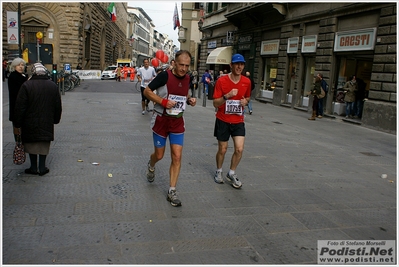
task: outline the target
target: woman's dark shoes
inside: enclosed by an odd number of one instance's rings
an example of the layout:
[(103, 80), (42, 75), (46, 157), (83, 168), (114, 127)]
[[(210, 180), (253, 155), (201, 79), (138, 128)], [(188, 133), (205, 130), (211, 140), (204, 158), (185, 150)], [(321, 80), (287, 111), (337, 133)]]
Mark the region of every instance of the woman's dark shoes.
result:
[(40, 174), (35, 170), (33, 170), (30, 168), (26, 169), (25, 170), (26, 175), (27, 174), (36, 175)]
[(42, 176), (48, 173), (49, 173), (49, 169), (46, 167), (44, 171), (40, 171), (38, 174), (40, 175), (38, 176)]

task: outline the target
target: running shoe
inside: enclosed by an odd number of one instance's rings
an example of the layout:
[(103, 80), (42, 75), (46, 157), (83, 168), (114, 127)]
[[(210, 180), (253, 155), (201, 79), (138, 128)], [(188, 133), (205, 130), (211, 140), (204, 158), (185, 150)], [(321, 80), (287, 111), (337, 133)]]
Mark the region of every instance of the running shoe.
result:
[(145, 115), (145, 111), (143, 109), (142, 114), (143, 115)]
[(176, 190), (172, 190), (169, 192), (168, 190), (167, 199), (170, 203), (171, 205), (175, 207), (180, 206), (182, 205), (180, 200), (178, 199), (177, 195)]
[(238, 189), (242, 187), (242, 185), (241, 181), (238, 180), (240, 179), (238, 179), (236, 174), (234, 174), (230, 176), (228, 172), (226, 176), (226, 181), (230, 184), (235, 188)]
[(150, 164), (150, 160), (147, 165), (147, 178), (148, 182), (152, 183), (154, 181), (155, 175), (155, 167), (151, 167)]
[(214, 181), (219, 184), (225, 183), (223, 181), (222, 175), (222, 172), (216, 171), (214, 177)]

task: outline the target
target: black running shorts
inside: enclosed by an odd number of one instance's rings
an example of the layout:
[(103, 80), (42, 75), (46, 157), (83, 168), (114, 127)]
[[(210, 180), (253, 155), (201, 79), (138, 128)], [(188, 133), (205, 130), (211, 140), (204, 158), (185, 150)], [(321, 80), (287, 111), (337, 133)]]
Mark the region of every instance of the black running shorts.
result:
[(233, 124), (227, 123), (217, 118), (216, 118), (214, 130), (214, 135), (217, 139), (219, 141), (228, 141), (230, 137), (239, 136), (245, 136), (245, 124), (244, 122), (236, 124)]

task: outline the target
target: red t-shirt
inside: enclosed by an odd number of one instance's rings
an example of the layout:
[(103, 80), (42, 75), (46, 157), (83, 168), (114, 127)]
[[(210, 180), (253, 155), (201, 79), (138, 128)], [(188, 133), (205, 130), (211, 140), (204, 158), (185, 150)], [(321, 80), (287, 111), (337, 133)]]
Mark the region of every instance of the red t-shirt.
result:
[[(235, 114), (228, 114), (228, 111), (226, 111), (226, 103), (235, 101), (229, 101), (232, 100), (239, 100), (243, 98), (249, 98), (251, 94), (251, 83), (250, 79), (242, 75), (241, 76), (239, 82), (236, 84), (231, 80), (229, 75), (226, 75), (219, 78), (215, 84), (213, 97), (214, 99), (222, 97), (228, 93), (233, 89), (238, 89), (237, 95), (229, 99), (217, 109), (216, 117), (221, 120), (225, 122), (235, 124), (244, 122), (244, 116), (242, 112)], [(233, 109), (238, 106), (238, 102), (236, 101), (234, 103), (229, 103)]]

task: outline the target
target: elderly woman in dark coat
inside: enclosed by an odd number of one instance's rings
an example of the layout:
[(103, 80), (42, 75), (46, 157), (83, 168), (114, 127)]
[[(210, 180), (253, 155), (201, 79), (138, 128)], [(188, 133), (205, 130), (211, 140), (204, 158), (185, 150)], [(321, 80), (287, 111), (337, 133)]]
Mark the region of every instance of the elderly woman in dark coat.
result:
[(19, 130), (15, 127), (14, 122), (14, 116), (15, 104), (17, 97), (17, 96), (22, 85), (28, 78), (26, 74), (25, 76), (24, 70), (25, 72), (26, 62), (21, 58), (16, 58), (12, 61), (11, 65), (11, 69), (12, 71), (10, 74), (8, 78), (9, 101), (9, 119), (13, 124), (14, 139), (17, 140), (17, 135), (19, 134)]
[[(35, 63), (32, 67), (32, 77), (22, 85), (19, 93), (17, 97), (14, 122), (16, 127), (21, 129), (22, 142), (25, 148), (25, 152), (29, 153), (29, 156), (31, 164), (30, 168), (25, 170), (25, 173), (44, 175), (50, 171), (46, 166), (45, 162), (50, 148), (50, 144), (54, 139), (54, 125), (60, 122), (62, 110), (61, 96), (57, 86), (50, 78), (48, 70), (40, 63)], [(39, 166), (37, 166), (37, 160), (39, 154)]]

